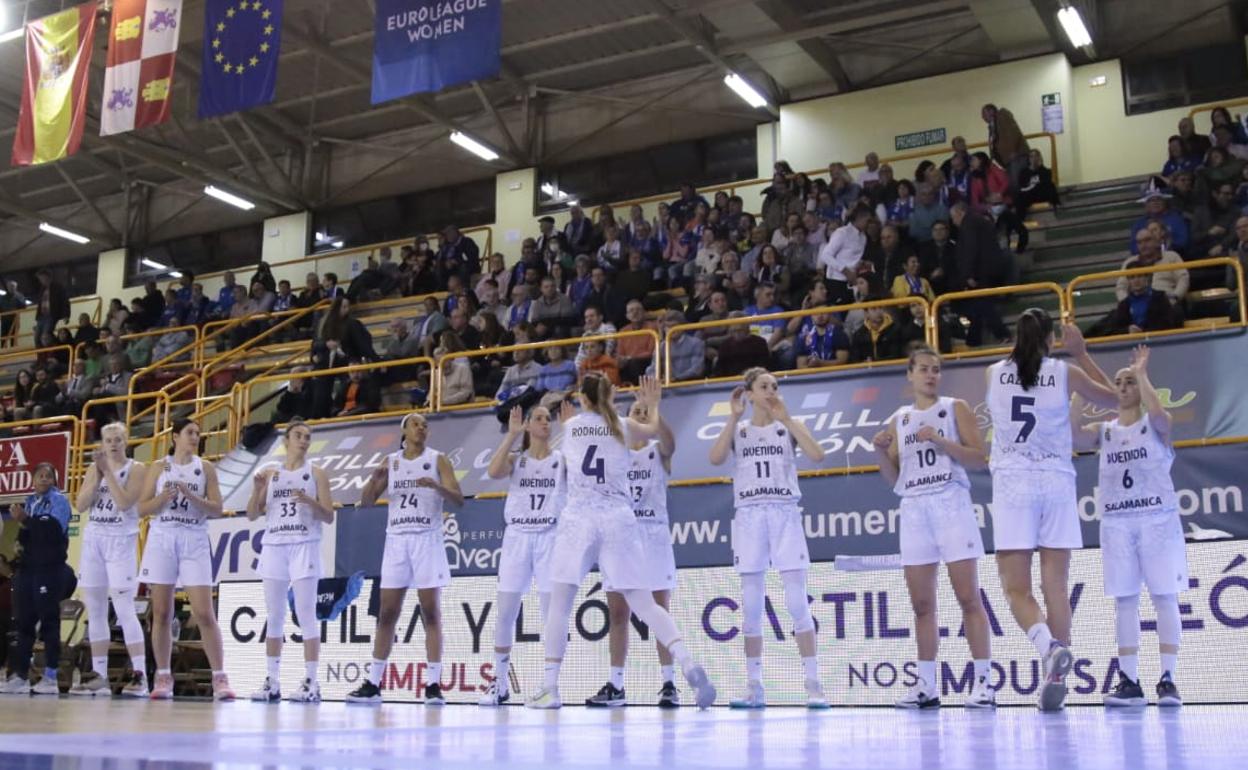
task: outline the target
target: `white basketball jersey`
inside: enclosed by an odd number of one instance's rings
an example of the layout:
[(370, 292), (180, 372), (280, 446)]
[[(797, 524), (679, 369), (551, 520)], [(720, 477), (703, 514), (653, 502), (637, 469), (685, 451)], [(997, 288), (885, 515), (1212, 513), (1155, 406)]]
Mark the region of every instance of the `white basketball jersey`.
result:
[(537, 532), (548, 531), (556, 522), (565, 502), (567, 482), (566, 464), (561, 453), (552, 451), (547, 457), (539, 460), (525, 452), (520, 454), (516, 459), (504, 508), (504, 520), (507, 527), (526, 532)]
[(1143, 418), (1128, 426), (1121, 426), (1117, 419), (1103, 423), (1101, 427), (1097, 506), (1102, 517), (1178, 511), (1177, 500), (1170, 471), (1174, 456), (1173, 448), (1159, 437), (1146, 413)]
[(1026, 391), (1019, 382), (1017, 366), (1008, 359), (990, 366), (987, 399), (993, 428), (990, 462), (990, 469), (1037, 470), (1059, 471), (1073, 474), (1071, 429), (1069, 415), (1068, 368), (1066, 362), (1047, 357), (1041, 363), (1037, 384)]
[(652, 441), (640, 449), (630, 450), (631, 462), (628, 478), (630, 500), (635, 516), (639, 522), (648, 523), (668, 524), (667, 497), (667, 485), (668, 477), (657, 441)]
[(596, 413), (588, 412), (575, 416), (564, 425), (561, 448), (568, 470), (568, 496), (579, 500), (605, 498), (613, 501), (628, 502), (627, 471), (630, 465), (629, 451), (622, 440), (613, 435), (607, 422)]
[(735, 471), (733, 479), (734, 505), (738, 508), (754, 505), (800, 502), (801, 496), (797, 473), (794, 437), (779, 421), (763, 426), (757, 426), (751, 423), (739, 424), (732, 445), (735, 461)]
[(439, 479), (438, 460), (441, 454), (435, 450), (427, 447), (420, 455), (410, 460), (404, 458), (402, 450), (390, 454), (387, 458), (389, 465), (388, 512), (387, 534), (409, 534), (441, 529), (443, 521), (443, 499), (435, 489), (418, 485), (418, 481), (423, 478)]
[[(110, 486), (106, 475), (99, 480), (95, 501), (89, 512), (88, 525), (89, 531), (99, 534), (116, 535), (130, 535), (137, 534), (139, 530), (139, 519), (137, 508), (120, 509), (115, 500), (113, 491)], [(128, 460), (121, 468), (114, 470), (114, 475), (122, 486), (127, 484), (136, 468), (135, 462)]]
[(306, 462), (294, 471), (280, 466), (269, 482), (266, 500), (266, 528), (263, 541), (265, 545), (282, 545), (321, 540), (321, 521), (315, 519), (312, 509), (308, 505), (297, 501), (297, 494), (301, 491), (314, 500), (317, 496), (317, 487), (311, 464)]
[(896, 415), (896, 432), (898, 441), (899, 473), (894, 489), (899, 496), (906, 497), (940, 493), (952, 485), (958, 485), (969, 489), (969, 479), (962, 465), (933, 443), (919, 440), (917, 435), (924, 426), (933, 428), (941, 436), (955, 442), (960, 442), (954, 410), (954, 398), (941, 397), (928, 409), (920, 410), (911, 405), (902, 407)]
[(184, 465), (176, 465), (171, 456), (161, 461), (164, 467), (155, 488), (158, 493), (168, 489), (174, 489), (174, 494), (165, 508), (158, 514), (151, 527), (158, 530), (171, 530), (188, 529), (207, 533), (208, 528), (206, 515), (173, 487), (178, 482), (184, 483), (196, 496), (205, 497), (206, 481), (203, 469), (203, 463), (201, 457), (193, 456), (191, 462)]

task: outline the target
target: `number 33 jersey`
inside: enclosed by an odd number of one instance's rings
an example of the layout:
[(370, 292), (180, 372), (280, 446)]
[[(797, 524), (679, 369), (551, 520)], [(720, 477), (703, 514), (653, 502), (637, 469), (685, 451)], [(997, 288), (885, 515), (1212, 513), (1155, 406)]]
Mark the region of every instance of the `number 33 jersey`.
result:
[(1026, 391), (1020, 384), (1017, 364), (1007, 359), (989, 366), (987, 404), (991, 415), (993, 431), (989, 467), (994, 471), (1003, 469), (1060, 471), (1074, 475), (1069, 407), (1070, 401), (1067, 379), (1068, 369), (1065, 361), (1045, 357), (1040, 367), (1037, 384)]
[(568, 498), (580, 501), (597, 498), (628, 504), (627, 478), (631, 462), (630, 454), (622, 439), (613, 435), (607, 422), (599, 415), (592, 413), (581, 413), (564, 424), (561, 448), (567, 467)]
[(387, 456), (388, 470), (388, 513), (387, 534), (401, 534), (418, 533), (442, 528), (442, 496), (432, 487), (419, 486), (420, 479), (430, 478), (436, 481), (439, 477), (438, 463), (442, 453), (427, 447), (422, 453), (413, 459), (405, 459), (402, 449)]
[(317, 495), (316, 483), (310, 463), (306, 463), (292, 471), (280, 466), (268, 484), (266, 504), (266, 529), (264, 537), (264, 545), (291, 544), (321, 540), (321, 522), (315, 519), (308, 505), (298, 502), (298, 492), (302, 492), (309, 497), (315, 499)]

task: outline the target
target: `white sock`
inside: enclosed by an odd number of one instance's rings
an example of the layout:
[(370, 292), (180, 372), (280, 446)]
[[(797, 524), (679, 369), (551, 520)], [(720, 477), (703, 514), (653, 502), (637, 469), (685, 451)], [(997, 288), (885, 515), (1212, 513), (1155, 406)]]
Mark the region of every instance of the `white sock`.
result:
[(1170, 674), (1171, 679), (1174, 679), (1177, 666), (1178, 653), (1160, 653), (1161, 671), (1163, 678), (1165, 674)]
[(802, 661), (806, 681), (818, 681), (819, 677), (818, 666), (818, 659), (814, 656), (809, 657), (803, 657)]
[(313, 661), (305, 661), (305, 677), (313, 683), (316, 683), (318, 679), (318, 665), (319, 661), (311, 660)]
[(167, 676), (171, 675), (171, 668), (158, 668), (156, 671), (156, 675), (159, 676), (163, 675)]
[(498, 692), (501, 694), (509, 692), (509, 681), (510, 653), (495, 653), (495, 674)]
[(102, 656), (92, 656), (92, 668), (95, 673), (102, 677), (107, 678), (108, 674), (108, 655)]
[(919, 674), (927, 686), (935, 690), (938, 684), (937, 679), (937, 665), (936, 661), (925, 661), (919, 660), (918, 665)]
[(688, 670), (695, 662), (682, 639), (678, 639), (667, 645), (669, 653), (673, 656), (676, 663), (680, 665), (682, 670)]
[(547, 661), (545, 664), (543, 682), (543, 687), (548, 690), (555, 690), (558, 686), (561, 662), (557, 662)]
[(986, 679), (991, 675), (991, 659), (976, 659), (973, 661), (974, 671), (974, 675), (977, 680), (982, 677)]
[(610, 675), (609, 680), (611, 685), (618, 689), (623, 689), (624, 685), (624, 681), (625, 671), (624, 667), (618, 667), (612, 666), (610, 669)]
[(386, 665), (386, 659), (373, 659), (368, 674), (368, 681), (379, 687)]
[(280, 679), (280, 656), (266, 656), (266, 674), (275, 685), (279, 683)]
[(211, 673), (214, 678), (220, 676), (225, 676), (225, 674), (224, 670), (213, 670)]
[(674, 665), (665, 665), (661, 667), (661, 673), (662, 679), (665, 684), (670, 682), (674, 683)]
[(427, 666), (427, 684), (440, 684), (442, 672), (442, 663), (440, 662), (429, 662)]
[(145, 679), (146, 677), (146, 664), (145, 655), (141, 654), (139, 655), (131, 656), (132, 667), (133, 671)]
[(750, 682), (757, 682), (761, 684), (762, 680), (762, 658), (747, 658), (747, 677)]
[(1053, 638), (1050, 630), (1046, 623), (1037, 623), (1027, 630), (1027, 635), (1039, 655), (1042, 657), (1048, 654)]

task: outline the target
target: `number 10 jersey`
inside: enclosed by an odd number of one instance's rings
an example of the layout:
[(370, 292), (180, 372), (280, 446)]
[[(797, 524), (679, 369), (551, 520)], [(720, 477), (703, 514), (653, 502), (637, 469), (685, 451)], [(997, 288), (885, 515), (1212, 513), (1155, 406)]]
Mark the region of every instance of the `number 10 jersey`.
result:
[(1065, 361), (1045, 357), (1041, 364), (1036, 385), (1025, 390), (1020, 383), (1018, 369), (1013, 361), (1006, 359), (990, 366), (986, 401), (991, 415), (993, 432), (991, 443), (990, 466), (991, 471), (1004, 470), (1057, 471), (1074, 475), (1071, 428), (1069, 411), (1068, 366)]

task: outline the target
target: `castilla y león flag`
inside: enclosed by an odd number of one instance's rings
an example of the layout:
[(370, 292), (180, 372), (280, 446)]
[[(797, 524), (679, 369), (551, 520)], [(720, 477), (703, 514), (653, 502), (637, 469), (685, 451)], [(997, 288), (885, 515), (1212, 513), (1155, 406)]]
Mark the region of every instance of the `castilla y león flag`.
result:
[(29, 165), (53, 161), (75, 153), (80, 145), (84, 127), (89, 68), (97, 9), (96, 2), (89, 2), (31, 22), (26, 27), (26, 74), (23, 85), (21, 108), (11, 159), (12, 165)]
[(169, 116), (182, 6), (182, 0), (115, 0), (111, 20), (101, 113), (101, 135), (116, 134), (164, 122)]

